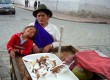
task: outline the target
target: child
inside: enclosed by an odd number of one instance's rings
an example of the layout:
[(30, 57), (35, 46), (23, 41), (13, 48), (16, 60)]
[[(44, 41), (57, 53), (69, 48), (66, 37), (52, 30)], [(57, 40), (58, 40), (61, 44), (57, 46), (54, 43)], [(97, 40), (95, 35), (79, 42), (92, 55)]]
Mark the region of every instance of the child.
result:
[(13, 35), (7, 44), (7, 49), (9, 53), (12, 58), (15, 57), (15, 53), (17, 55), (23, 56), (28, 55), (31, 51), (33, 45), (33, 41), (32, 40), (35, 35), (37, 31), (35, 27), (33, 26), (27, 26), (24, 30), (23, 32), (17, 33)]

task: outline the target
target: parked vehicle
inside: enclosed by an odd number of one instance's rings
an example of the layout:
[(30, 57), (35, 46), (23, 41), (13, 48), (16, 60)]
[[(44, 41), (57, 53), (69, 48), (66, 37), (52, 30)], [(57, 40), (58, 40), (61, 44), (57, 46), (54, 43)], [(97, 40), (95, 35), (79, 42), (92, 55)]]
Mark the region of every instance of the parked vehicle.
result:
[(15, 12), (15, 9), (14, 5), (11, 0), (0, 0), (0, 13), (10, 13), (15, 14), (16, 10)]

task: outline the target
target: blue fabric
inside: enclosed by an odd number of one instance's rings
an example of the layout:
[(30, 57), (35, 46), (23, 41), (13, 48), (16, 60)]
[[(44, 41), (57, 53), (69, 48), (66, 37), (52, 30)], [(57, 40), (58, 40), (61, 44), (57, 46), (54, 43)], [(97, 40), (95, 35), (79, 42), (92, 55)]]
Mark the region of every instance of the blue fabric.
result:
[(34, 38), (33, 41), (38, 47), (38, 48), (42, 48), (49, 44), (53, 43), (54, 40), (52, 36), (39, 24), (37, 20), (36, 21), (34, 25), (38, 31), (38, 32)]

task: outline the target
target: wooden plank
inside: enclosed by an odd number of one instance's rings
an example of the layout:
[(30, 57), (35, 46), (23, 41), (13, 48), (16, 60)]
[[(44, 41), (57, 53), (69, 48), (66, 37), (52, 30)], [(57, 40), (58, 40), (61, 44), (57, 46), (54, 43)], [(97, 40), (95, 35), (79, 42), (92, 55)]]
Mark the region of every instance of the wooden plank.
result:
[(18, 80), (22, 80), (20, 75), (16, 62), (14, 57), (12, 60), (12, 64), (14, 71), (16, 80), (17, 79)]
[(18, 68), (19, 72), (20, 75), (22, 80), (31, 80), (31, 78), (24, 64), (22, 60), (22, 57), (16, 57), (16, 59), (15, 59), (17, 64), (16, 64)]

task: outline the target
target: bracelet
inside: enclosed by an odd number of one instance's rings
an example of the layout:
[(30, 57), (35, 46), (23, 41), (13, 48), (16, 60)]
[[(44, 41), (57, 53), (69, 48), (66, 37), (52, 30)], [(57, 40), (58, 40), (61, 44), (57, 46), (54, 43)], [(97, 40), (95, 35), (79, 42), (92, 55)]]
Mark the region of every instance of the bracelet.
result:
[(53, 49), (53, 44), (51, 44), (51, 49)]

